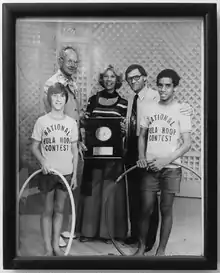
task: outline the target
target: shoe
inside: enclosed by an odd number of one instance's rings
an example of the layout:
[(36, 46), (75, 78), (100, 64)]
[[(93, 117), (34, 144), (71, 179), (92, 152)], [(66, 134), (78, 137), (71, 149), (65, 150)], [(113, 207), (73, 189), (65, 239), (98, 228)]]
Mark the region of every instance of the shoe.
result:
[(59, 247), (65, 247), (67, 245), (63, 238), (60, 236), (59, 241)]
[(148, 252), (152, 250), (153, 246), (146, 246), (145, 248), (145, 252)]
[(85, 236), (80, 236), (79, 241), (82, 242), (89, 242), (93, 241), (93, 238), (83, 237)]
[(102, 239), (103, 242), (107, 244), (112, 244), (112, 243), (111, 239)]
[[(70, 237), (70, 232), (69, 231), (65, 231), (61, 233), (61, 236), (66, 239), (69, 239)], [(76, 236), (74, 233), (73, 240), (74, 238), (75, 240)]]
[(134, 237), (129, 237), (125, 239), (124, 242), (125, 244), (129, 245), (138, 243), (138, 239)]

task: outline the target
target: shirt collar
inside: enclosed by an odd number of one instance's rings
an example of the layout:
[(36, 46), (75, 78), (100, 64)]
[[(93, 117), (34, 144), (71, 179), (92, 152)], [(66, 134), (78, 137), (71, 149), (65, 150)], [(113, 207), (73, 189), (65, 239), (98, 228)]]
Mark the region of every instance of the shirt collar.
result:
[(75, 94), (76, 96), (78, 92), (78, 87), (76, 83), (76, 80), (72, 77), (74, 76), (72, 76), (68, 78), (65, 75), (60, 69), (58, 69), (57, 76), (57, 81), (61, 83), (65, 86), (69, 85), (68, 86), (71, 92)]
[(73, 75), (72, 75), (68, 77), (59, 69), (58, 70), (58, 76), (63, 78), (67, 81), (69, 82), (70, 81), (75, 81)]
[(138, 93), (139, 100), (140, 98), (141, 102), (144, 98), (146, 94), (146, 91), (147, 93), (149, 88), (146, 86)]

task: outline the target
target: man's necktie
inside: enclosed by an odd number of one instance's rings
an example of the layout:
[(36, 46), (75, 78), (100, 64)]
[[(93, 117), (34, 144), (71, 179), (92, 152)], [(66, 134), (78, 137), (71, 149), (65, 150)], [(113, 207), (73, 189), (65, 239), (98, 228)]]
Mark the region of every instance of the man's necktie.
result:
[(134, 97), (132, 106), (131, 117), (130, 124), (131, 122), (131, 136), (136, 136), (137, 126), (137, 103), (138, 95), (137, 93)]

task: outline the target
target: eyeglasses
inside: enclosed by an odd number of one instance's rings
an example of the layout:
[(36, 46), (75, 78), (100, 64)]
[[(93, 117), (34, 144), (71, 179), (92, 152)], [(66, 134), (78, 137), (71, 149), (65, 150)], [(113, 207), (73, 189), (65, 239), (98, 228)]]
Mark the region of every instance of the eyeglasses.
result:
[(135, 75), (137, 76), (129, 77), (127, 79), (128, 82), (133, 82), (133, 81), (137, 82), (141, 77), (143, 75)]
[(69, 60), (67, 61), (67, 65), (71, 66), (71, 65), (75, 66), (75, 67), (79, 65), (79, 61), (75, 61)]

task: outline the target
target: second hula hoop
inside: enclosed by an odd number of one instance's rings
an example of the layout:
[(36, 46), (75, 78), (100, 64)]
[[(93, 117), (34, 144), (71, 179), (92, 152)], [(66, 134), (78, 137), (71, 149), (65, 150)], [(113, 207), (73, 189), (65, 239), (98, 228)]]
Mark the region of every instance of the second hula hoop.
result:
[[(118, 183), (119, 183), (124, 176), (138, 167), (137, 165), (134, 165), (121, 174), (115, 181), (115, 183), (113, 184), (110, 192), (111, 194), (109, 194), (105, 201), (105, 220), (107, 228), (108, 233), (111, 240), (114, 246), (117, 250), (122, 256), (134, 256), (135, 254), (138, 250), (134, 253), (130, 255), (127, 255), (119, 246), (119, 245), (114, 239), (111, 234), (109, 226), (108, 205), (110, 203), (108, 203), (110, 195), (115, 193), (116, 187)], [(183, 168), (191, 172), (196, 175), (200, 180), (201, 178), (201, 176), (195, 171), (187, 166), (183, 164), (172, 163), (172, 165), (175, 165)], [(138, 245), (138, 249), (140, 246), (140, 242)]]

